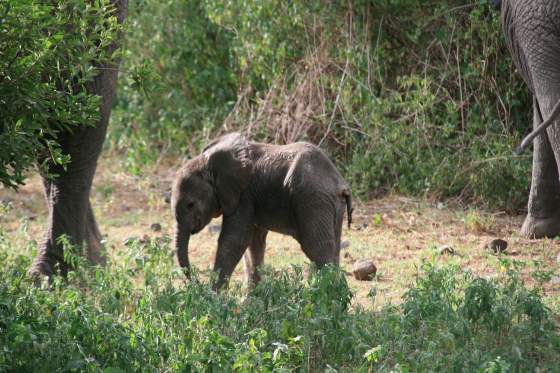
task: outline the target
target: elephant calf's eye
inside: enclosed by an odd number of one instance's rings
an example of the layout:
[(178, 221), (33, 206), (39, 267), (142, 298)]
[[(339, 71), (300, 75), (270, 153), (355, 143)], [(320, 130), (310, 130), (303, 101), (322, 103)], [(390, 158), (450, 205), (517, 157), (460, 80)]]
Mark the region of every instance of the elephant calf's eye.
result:
[(194, 202), (188, 202), (187, 204), (187, 208), (192, 209), (194, 206)]

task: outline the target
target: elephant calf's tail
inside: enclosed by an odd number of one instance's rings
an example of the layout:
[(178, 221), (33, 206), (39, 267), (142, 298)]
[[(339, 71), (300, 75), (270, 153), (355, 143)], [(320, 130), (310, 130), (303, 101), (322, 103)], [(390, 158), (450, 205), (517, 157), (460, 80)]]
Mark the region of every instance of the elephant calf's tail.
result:
[(342, 193), (344, 197), (346, 202), (347, 212), (348, 228), (352, 227), (351, 226), (352, 220), (353, 207), (352, 206), (352, 200), (351, 193), (349, 188), (345, 188)]

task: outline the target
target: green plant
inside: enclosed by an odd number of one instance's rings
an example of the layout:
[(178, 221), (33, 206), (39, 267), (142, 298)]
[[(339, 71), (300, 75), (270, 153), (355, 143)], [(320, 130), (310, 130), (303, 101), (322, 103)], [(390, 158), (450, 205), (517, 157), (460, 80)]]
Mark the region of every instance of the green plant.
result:
[(319, 371), (457, 371), (513, 371), (554, 370), (559, 362), (560, 335), (553, 319), (559, 316), (545, 306), (542, 288), (529, 288), (520, 277), (521, 263), (501, 259), (502, 276), (492, 279), (477, 277), (454, 266), (439, 267), (435, 262), (425, 262), (400, 305), (389, 305), (377, 312), (350, 306), (352, 296), (343, 273), (339, 268), (309, 269), (307, 275), (300, 266), (280, 271), (263, 268), (263, 281), (248, 293), (234, 283), (230, 290), (218, 294), (211, 290), (211, 280), (206, 273), (195, 271), (193, 281), (186, 281), (180, 269), (176, 268), (168, 240), (133, 241), (120, 249), (105, 268), (77, 265), (65, 281), (57, 277), (47, 291), (30, 285), (25, 272), (31, 261), (28, 256), (21, 255), (0, 229), (0, 261), (5, 264), (0, 279), (0, 371), (53, 370), (106, 371)]
[(357, 196), (379, 195), (389, 191), (440, 198), (460, 196), (464, 201), (513, 211), (525, 203), (531, 156), (513, 157), (510, 151), (527, 130), (531, 112), (529, 93), (515, 72), (503, 40), (498, 13), (491, 10), (487, 2), (457, 0), (420, 2), (411, 0), (383, 1), (245, 1), (190, 0), (186, 2), (169, 0), (165, 2), (146, 1), (133, 3), (124, 66), (132, 66), (151, 61), (163, 82), (149, 99), (124, 85), (120, 90), (112, 127), (112, 143), (116, 149), (126, 149), (126, 163), (131, 171), (139, 173), (142, 165), (151, 163), (166, 154), (194, 155), (211, 138), (224, 131), (240, 130), (249, 132), (254, 139), (281, 143), (302, 140), (311, 141), (326, 149), (344, 172)]
[(495, 222), (491, 215), (486, 215), (475, 210), (469, 210), (465, 216), (464, 219), (465, 228), (475, 233), (490, 232)]
[[(211, 130), (221, 122), (235, 101), (236, 84), (235, 65), (231, 55), (231, 43), (232, 33), (215, 25), (209, 18), (205, 10), (204, 2), (199, 0), (177, 1), (131, 1), (128, 16), (128, 27), (124, 45), (123, 70), (141, 69), (136, 73), (122, 78), (113, 113), (109, 141), (115, 149), (126, 149), (124, 162), (130, 172), (139, 174), (142, 165), (153, 163), (164, 154), (172, 151), (182, 153), (191, 152), (209, 138)], [(144, 87), (146, 91), (138, 90), (138, 85)], [(145, 77), (140, 83), (136, 77)]]
[(0, 184), (14, 188), (23, 183), (25, 176), (24, 172), (39, 160), (44, 167), (49, 162), (64, 166), (71, 161), (70, 157), (62, 152), (58, 143), (58, 134), (62, 131), (70, 131), (82, 125), (94, 125), (99, 116), (99, 97), (87, 93), (85, 89), (98, 72), (95, 66), (110, 61), (114, 56), (107, 54), (107, 46), (112, 43), (119, 28), (114, 15), (114, 8), (103, 1), (92, 2), (80, 0), (65, 0), (52, 3), (32, 0), (0, 1), (0, 113)]

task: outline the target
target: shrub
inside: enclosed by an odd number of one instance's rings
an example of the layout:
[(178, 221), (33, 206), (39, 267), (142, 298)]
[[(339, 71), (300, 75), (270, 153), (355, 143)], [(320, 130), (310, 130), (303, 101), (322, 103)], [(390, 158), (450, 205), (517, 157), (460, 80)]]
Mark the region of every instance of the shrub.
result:
[(29, 257), (16, 254), (16, 250), (0, 231), (0, 261), (5, 264), (0, 279), (0, 371), (52, 371), (56, 370), (105, 371), (325, 371), (446, 371), (554, 371), (559, 363), (560, 336), (553, 319), (557, 316), (544, 305), (541, 289), (528, 287), (519, 276), (519, 262), (501, 261), (502, 275), (495, 279), (480, 278), (451, 266), (439, 267), (430, 261), (423, 264), (417, 279), (404, 296), (402, 304), (386, 307), (376, 312), (358, 306), (350, 307), (352, 295), (343, 273), (337, 268), (328, 267), (320, 271), (310, 270), (307, 276), (300, 267), (279, 271), (266, 269), (261, 283), (248, 295), (234, 282), (229, 291), (217, 294), (211, 290), (209, 278), (205, 273), (194, 273), (195, 281), (185, 281), (182, 271), (175, 267), (169, 242), (130, 242), (106, 268), (84, 266), (79, 260), (65, 282), (58, 278), (48, 289), (31, 287), (24, 271), (30, 263)]
[(504, 42), (498, 15), (486, 2), (453, 0), (420, 2), (409, 0), (387, 1), (267, 1), (263, 2), (198, 0), (158, 2), (147, 0), (131, 12), (126, 64), (152, 60), (163, 82), (151, 101), (122, 88), (113, 122), (113, 144), (129, 150), (127, 163), (133, 171), (165, 154), (178, 151), (187, 156), (196, 153), (207, 139), (223, 131), (244, 130), (257, 139), (279, 143), (306, 140), (319, 144), (331, 154), (352, 184), (353, 190), (360, 196), (378, 195), (393, 190), (407, 194), (443, 198), (459, 196), (464, 201), (496, 208), (517, 209), (525, 203), (531, 156), (515, 157), (510, 152), (529, 127), (531, 110), (528, 91), (515, 71)]
[(14, 188), (23, 183), (25, 171), (39, 159), (44, 167), (48, 161), (64, 166), (72, 159), (62, 152), (57, 141), (57, 135), (62, 131), (69, 131), (81, 125), (93, 125), (99, 116), (99, 97), (85, 93), (85, 87), (96, 75), (95, 65), (108, 61), (113, 57), (106, 54), (106, 48), (114, 39), (119, 25), (113, 15), (114, 8), (102, 2), (92, 2), (80, 0), (65, 0), (54, 2), (25, 0), (21, 1), (0, 1), (0, 106), (0, 184)]

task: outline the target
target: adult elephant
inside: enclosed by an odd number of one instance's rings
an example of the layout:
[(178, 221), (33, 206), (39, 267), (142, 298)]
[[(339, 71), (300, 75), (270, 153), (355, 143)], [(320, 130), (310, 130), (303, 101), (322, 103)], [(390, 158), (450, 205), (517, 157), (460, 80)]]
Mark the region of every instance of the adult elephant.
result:
[(534, 238), (551, 237), (560, 235), (560, 127), (557, 119), (560, 109), (560, 2), (556, 0), (501, 0), (493, 3), (501, 8), (501, 20), (508, 47), (516, 66), (533, 95), (533, 133), (527, 137), (516, 151), (520, 152), (532, 142), (534, 143), (532, 178), (528, 207), (528, 213), (521, 230), (522, 236)]
[[(73, 244), (80, 246), (85, 242), (87, 257), (91, 263), (103, 264), (105, 259), (102, 253), (101, 236), (95, 220), (89, 197), (98, 159), (103, 145), (116, 86), (118, 71), (118, 61), (99, 66), (99, 73), (87, 87), (88, 93), (100, 96), (100, 120), (93, 125), (85, 125), (76, 130), (60, 133), (58, 139), (63, 152), (71, 156), (71, 162), (66, 169), (50, 164), (49, 172), (59, 176), (53, 179), (42, 175), (44, 189), (48, 210), (47, 228), (37, 256), (29, 270), (29, 275), (36, 280), (45, 276), (49, 277), (58, 272), (64, 275), (69, 269), (63, 258), (63, 248), (57, 239), (62, 235), (67, 235)], [(127, 10), (128, 0), (110, 0), (115, 7), (118, 22), (123, 24)], [(118, 46), (114, 44), (109, 47), (109, 52), (114, 51)]]

